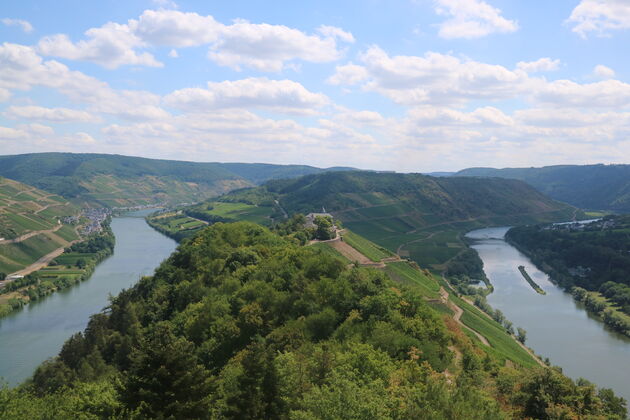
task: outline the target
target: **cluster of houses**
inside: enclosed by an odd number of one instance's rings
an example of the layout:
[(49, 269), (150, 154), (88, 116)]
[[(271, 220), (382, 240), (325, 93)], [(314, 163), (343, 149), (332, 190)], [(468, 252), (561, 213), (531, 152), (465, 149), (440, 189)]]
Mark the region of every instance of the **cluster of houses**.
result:
[(111, 210), (106, 208), (87, 208), (82, 211), (82, 217), (88, 218), (89, 222), (82, 228), (81, 234), (85, 236), (93, 233), (97, 233), (102, 231), (102, 225), (105, 220), (111, 215)]

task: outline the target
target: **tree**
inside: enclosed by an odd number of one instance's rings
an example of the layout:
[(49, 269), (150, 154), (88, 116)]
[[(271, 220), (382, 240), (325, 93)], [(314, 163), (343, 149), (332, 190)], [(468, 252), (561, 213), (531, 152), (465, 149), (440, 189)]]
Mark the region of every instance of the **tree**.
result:
[(333, 226), (331, 218), (327, 217), (317, 216), (314, 220), (314, 224), (317, 226), (315, 234), (315, 238), (321, 240), (327, 240), (332, 239), (334, 234), (333, 231)]
[(210, 386), (209, 373), (196, 361), (194, 344), (181, 337), (176, 337), (167, 323), (159, 323), (146, 339), (141, 340), (139, 347), (131, 354), (131, 365), (122, 385), (121, 398), (127, 407), (138, 412), (145, 418), (208, 418)]
[(520, 342), (524, 344), (526, 340), (526, 330), (520, 327), (518, 327), (517, 330), (517, 338)]

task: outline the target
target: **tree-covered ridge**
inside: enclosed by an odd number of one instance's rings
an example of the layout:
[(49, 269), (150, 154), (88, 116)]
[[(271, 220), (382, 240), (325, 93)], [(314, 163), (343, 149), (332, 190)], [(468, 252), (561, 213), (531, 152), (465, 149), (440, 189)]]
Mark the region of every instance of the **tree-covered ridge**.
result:
[(609, 210), (624, 212), (630, 211), (630, 165), (600, 165), (562, 165), (534, 168), (506, 168), (502, 169), (486, 168), (473, 168), (462, 170), (456, 176), (497, 177), (523, 180), (543, 193), (553, 198), (584, 209)]
[(506, 367), (472, 343), (455, 324), (431, 309), (417, 291), (392, 282), (383, 271), (345, 267), (339, 260), (279, 236), (258, 225), (245, 223), (215, 224), (184, 243), (160, 266), (153, 277), (144, 277), (134, 287), (119, 294), (105, 312), (93, 316), (86, 330), (67, 341), (58, 357), (42, 365), (30, 381), (17, 390), (0, 390), (0, 418), (164, 418), (393, 419), (425, 418), (429, 419), (578, 418), (624, 418), (624, 404), (608, 390), (599, 391), (584, 381), (576, 383), (552, 369), (521, 370), (518, 366)]
[(590, 311), (600, 314), (606, 323), (618, 331), (630, 336), (630, 216), (608, 216), (602, 220), (584, 225), (561, 225), (555, 226), (537, 225), (512, 228), (506, 235), (506, 239), (518, 246), (522, 250), (557, 283), (566, 290), (573, 290), (575, 298), (582, 301)]
[(35, 153), (22, 155), (0, 156), (0, 175), (23, 182), (65, 197), (112, 207), (162, 203), (198, 202), (240, 188), (256, 185), (270, 179), (287, 178), (333, 170), (347, 170), (351, 168), (336, 168), (324, 169), (301, 165), (247, 164), (243, 163), (205, 163), (152, 159), (117, 155), (97, 154), (50, 153)]
[(444, 220), (455, 220), (473, 217), (511, 215), (564, 209), (568, 207), (540, 194), (524, 183), (513, 180), (465, 178), (438, 178), (417, 174), (406, 174), (363, 172), (337, 172), (307, 176), (294, 180), (269, 181), (265, 186), (269, 192), (280, 195), (283, 206), (290, 212), (308, 212), (320, 210), (323, 205), (328, 211), (337, 212), (357, 208), (398, 203), (406, 204), (419, 213), (436, 214)]

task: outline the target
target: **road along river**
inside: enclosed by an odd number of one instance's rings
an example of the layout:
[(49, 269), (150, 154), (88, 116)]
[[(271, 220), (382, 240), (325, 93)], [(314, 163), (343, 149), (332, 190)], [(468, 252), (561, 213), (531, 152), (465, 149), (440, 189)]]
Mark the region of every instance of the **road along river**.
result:
[(91, 315), (99, 312), (108, 305), (108, 296), (118, 294), (121, 289), (131, 287), (142, 275), (151, 275), (156, 267), (173, 252), (177, 244), (171, 239), (159, 233), (146, 224), (144, 216), (154, 210), (145, 210), (114, 218), (111, 224), (116, 239), (116, 243), (113, 255), (99, 264), (90, 279), (69, 289), (54, 294), (40, 301), (28, 305), (23, 309), (0, 320), (0, 376), (13, 387), (29, 377), (41, 362), (58, 354), (63, 344), (72, 334), (84, 330)]
[[(493, 308), (501, 310), (509, 320), (527, 331), (527, 345), (543, 357), (549, 357), (553, 365), (561, 366), (564, 373), (575, 379), (582, 377), (602, 387), (611, 388), (619, 395), (630, 401), (630, 339), (609, 330), (603, 324), (589, 315), (582, 305), (574, 301), (572, 297), (553, 284), (547, 275), (536, 268), (534, 264), (523, 254), (503, 239), (509, 227), (480, 229), (470, 232), (465, 236), (474, 240), (472, 247), (477, 251), (484, 264), (484, 270), (494, 287), (494, 292), (487, 297), (488, 302)], [(534, 281), (546, 291), (546, 295), (538, 294), (526, 281), (518, 270), (519, 265), (523, 265)]]

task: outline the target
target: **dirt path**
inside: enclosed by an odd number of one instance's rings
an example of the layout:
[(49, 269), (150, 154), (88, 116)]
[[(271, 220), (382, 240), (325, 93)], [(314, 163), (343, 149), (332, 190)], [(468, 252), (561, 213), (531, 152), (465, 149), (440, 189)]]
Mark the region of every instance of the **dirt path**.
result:
[(484, 344), (489, 347), (492, 347), (486, 338), (480, 333), (464, 324), (461, 320), (461, 316), (463, 315), (463, 310), (453, 302), (449, 298), (449, 294), (442, 286), (440, 289), (440, 295), (442, 300), (450, 309), (454, 311), (453, 319), (459, 324), (463, 327), (475, 334), (476, 337)]
[(13, 239), (0, 241), (0, 245), (7, 244), (18, 243), (37, 235), (42, 234), (49, 233), (53, 233), (60, 229), (60, 228), (64, 226), (62, 224), (58, 224), (55, 228), (47, 230), (45, 230), (33, 231)]
[[(546, 367), (545, 363), (529, 348), (522, 343), (514, 336), (510, 335), (515, 342), (524, 350), (541, 366)], [(482, 342), (488, 343), (484, 336), (482, 336), (474, 330), (468, 327), (461, 323), (459, 319), (463, 310), (453, 303), (449, 301), (455, 308), (458, 308), (461, 313), (455, 315), (454, 318), (455, 320), (476, 334), (478, 338), (483, 337)], [(491, 316), (484, 311), (479, 310), (480, 313), (489, 319), (493, 320)], [(441, 287), (440, 294), (444, 300), (443, 290), (446, 295), (448, 299), (448, 292)], [(473, 302), (466, 298), (462, 297), (462, 299), (471, 305), (475, 306)], [(442, 273), (442, 277), (448, 286), (453, 290), (450, 284)], [(450, 308), (454, 310), (454, 308)]]

